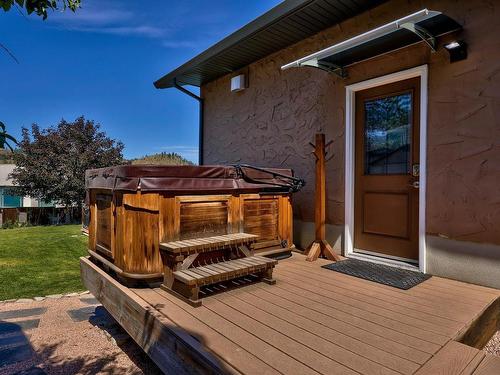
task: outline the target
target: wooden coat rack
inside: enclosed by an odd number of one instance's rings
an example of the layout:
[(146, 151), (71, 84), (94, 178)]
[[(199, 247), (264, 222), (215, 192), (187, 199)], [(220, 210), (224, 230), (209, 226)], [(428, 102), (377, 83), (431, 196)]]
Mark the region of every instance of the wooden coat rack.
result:
[(325, 149), (333, 142), (331, 141), (325, 145), (325, 134), (316, 134), (315, 144), (309, 143), (314, 149), (313, 155), (314, 154), (316, 158), (315, 194), (315, 239), (306, 250), (307, 257), (306, 261), (314, 261), (320, 256), (321, 256), (333, 261), (338, 261), (342, 259), (333, 249), (325, 238), (326, 206), (326, 180), (325, 169), (326, 153)]

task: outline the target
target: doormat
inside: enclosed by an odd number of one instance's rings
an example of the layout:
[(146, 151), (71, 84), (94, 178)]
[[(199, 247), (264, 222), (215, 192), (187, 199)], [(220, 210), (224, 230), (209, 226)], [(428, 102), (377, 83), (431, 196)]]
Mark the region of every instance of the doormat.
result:
[(349, 259), (322, 266), (324, 268), (349, 275), (371, 281), (397, 288), (407, 290), (430, 278), (432, 275), (427, 275), (420, 272), (407, 270), (370, 262), (353, 259)]

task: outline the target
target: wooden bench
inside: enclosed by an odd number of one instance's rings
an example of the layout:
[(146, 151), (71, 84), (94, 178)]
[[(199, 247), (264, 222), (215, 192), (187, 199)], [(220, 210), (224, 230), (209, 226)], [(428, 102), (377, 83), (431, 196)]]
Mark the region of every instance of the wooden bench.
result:
[(255, 235), (246, 233), (237, 233), (233, 234), (224, 235), (193, 239), (169, 242), (167, 243), (160, 243), (160, 249), (173, 254), (187, 254), (211, 251), (216, 249), (233, 248), (236, 246), (248, 246), (255, 242), (259, 237)]
[[(164, 243), (159, 244), (165, 269), (164, 282), (161, 287), (165, 290), (185, 300), (193, 306), (201, 306), (201, 301), (199, 297), (200, 287), (252, 274), (258, 275), (262, 281), (272, 284), (276, 283), (272, 277), (272, 272), (277, 262), (276, 260), (254, 255), (250, 249), (252, 243), (256, 241), (257, 236), (245, 233), (232, 234)], [(205, 255), (200, 261), (201, 255)]]

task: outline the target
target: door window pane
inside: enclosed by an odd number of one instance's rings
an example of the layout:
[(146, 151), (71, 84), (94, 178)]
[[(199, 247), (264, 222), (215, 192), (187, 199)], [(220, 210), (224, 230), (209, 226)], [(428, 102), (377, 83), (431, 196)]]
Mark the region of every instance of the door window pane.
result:
[(365, 149), (364, 151), (365, 175), (378, 174), (408, 174), (410, 169), (410, 152), (412, 113), (412, 94), (410, 92), (372, 100), (365, 101), (364, 105), (365, 115), (365, 124), (364, 137)]

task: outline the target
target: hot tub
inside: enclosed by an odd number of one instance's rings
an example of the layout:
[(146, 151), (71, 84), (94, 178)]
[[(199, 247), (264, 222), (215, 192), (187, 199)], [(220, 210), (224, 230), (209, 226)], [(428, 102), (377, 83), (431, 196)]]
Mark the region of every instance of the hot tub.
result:
[(248, 166), (163, 166), (129, 165), (90, 170), (86, 172), (87, 203), (90, 209), (89, 236), (89, 255), (124, 281), (138, 280), (147, 281), (161, 279), (163, 270), (158, 243), (243, 232), (258, 235), (258, 240), (254, 246), (255, 253), (266, 256), (287, 255), (293, 248), (291, 194), (302, 187), (303, 181), (294, 177), (291, 169), (265, 169)]

